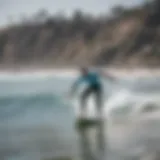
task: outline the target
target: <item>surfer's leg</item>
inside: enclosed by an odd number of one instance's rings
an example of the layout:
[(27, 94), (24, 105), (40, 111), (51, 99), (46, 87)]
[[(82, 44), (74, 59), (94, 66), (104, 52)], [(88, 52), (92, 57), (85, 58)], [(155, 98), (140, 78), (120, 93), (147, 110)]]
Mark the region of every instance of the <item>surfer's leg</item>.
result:
[(81, 98), (81, 108), (83, 113), (86, 107), (86, 101), (89, 96), (92, 92), (92, 88), (90, 87), (89, 87), (82, 93)]
[(103, 102), (103, 92), (101, 87), (100, 87), (96, 89), (95, 92), (95, 96), (96, 108), (98, 112), (98, 114), (101, 114), (102, 110)]

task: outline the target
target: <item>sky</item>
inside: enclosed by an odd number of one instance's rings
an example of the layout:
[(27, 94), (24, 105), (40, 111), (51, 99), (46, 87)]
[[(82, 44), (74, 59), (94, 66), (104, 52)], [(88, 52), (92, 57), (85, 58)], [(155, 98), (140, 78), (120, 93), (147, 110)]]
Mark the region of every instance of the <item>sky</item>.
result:
[(62, 11), (68, 15), (72, 13), (74, 10), (79, 9), (80, 9), (86, 12), (91, 13), (96, 15), (96, 14), (108, 12), (113, 6), (118, 4), (128, 6), (133, 6), (141, 4), (144, 0), (0, 0), (0, 25), (6, 25), (9, 21), (10, 20), (9, 17), (11, 18), (12, 16), (13, 21), (17, 21), (20, 17), (20, 15), (27, 15), (29, 16), (41, 9), (45, 9), (49, 11), (48, 12), (52, 14)]

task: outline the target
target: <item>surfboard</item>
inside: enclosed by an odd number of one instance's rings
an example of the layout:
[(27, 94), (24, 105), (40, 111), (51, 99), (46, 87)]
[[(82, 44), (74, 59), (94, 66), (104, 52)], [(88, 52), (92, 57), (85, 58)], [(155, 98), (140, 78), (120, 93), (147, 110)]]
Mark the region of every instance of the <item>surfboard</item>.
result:
[(102, 121), (103, 123), (103, 118), (100, 118), (97, 114), (95, 110), (94, 104), (91, 103), (94, 100), (90, 98), (90, 102), (90, 104), (88, 100), (88, 105), (87, 103), (85, 111), (86, 112), (82, 113), (81, 108), (84, 108), (82, 107), (81, 107), (78, 100), (77, 99), (74, 101), (73, 102), (73, 109), (75, 117), (75, 121), (74, 122), (77, 128), (78, 127), (84, 128), (87, 127), (91, 127), (101, 124)]
[(82, 128), (91, 127), (101, 124), (102, 120), (97, 118), (77, 118), (76, 121), (76, 127), (77, 127), (80, 128), (78, 127)]

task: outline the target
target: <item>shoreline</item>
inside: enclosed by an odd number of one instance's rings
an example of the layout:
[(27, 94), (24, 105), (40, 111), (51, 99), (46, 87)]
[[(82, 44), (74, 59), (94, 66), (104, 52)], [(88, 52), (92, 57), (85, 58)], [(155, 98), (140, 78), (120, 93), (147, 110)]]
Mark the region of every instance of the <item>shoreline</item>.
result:
[[(77, 75), (78, 73), (78, 68), (71, 68), (67, 67), (69, 68), (22, 68), (18, 70), (12, 69), (0, 69), (0, 75), (12, 75), (10, 74), (15, 75), (19, 74), (22, 75), (28, 74), (31, 75), (47, 75), (64, 76), (70, 76)], [(103, 72), (107, 72), (111, 74), (111, 75), (120, 76), (130, 77), (137, 76), (139, 77), (144, 76), (160, 76), (160, 68), (153, 69), (143, 68), (135, 68), (131, 69), (123, 68), (114, 68), (104, 67), (101, 69), (105, 71)]]

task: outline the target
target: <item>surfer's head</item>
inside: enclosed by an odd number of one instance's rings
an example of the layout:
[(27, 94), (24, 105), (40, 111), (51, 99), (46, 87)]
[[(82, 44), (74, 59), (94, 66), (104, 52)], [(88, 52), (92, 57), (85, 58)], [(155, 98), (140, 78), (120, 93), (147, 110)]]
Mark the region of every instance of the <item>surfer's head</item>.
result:
[(88, 72), (89, 72), (87, 67), (82, 67), (80, 70), (82, 75), (84, 76), (88, 74)]

